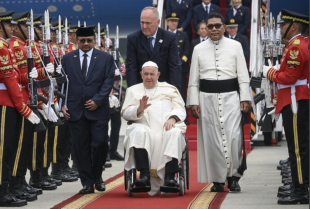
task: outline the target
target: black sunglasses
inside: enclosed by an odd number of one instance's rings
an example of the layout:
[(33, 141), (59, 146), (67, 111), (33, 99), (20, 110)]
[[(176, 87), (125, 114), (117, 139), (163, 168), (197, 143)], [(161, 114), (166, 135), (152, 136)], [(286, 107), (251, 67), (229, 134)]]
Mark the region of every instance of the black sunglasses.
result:
[(211, 30), (215, 27), (216, 29), (220, 29), (223, 24), (208, 24), (207, 27), (210, 31)]
[(79, 42), (84, 43), (85, 43), (86, 40), (88, 44), (89, 43), (93, 42), (94, 39), (92, 39), (88, 38), (90, 39), (79, 39)]

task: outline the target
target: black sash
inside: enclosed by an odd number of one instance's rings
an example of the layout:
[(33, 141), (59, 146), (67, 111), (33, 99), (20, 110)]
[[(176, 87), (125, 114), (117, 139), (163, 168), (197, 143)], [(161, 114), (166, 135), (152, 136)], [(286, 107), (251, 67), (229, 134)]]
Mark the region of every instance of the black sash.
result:
[(238, 91), (239, 93), (239, 86), (238, 79), (236, 78), (232, 79), (224, 80), (204, 80), (200, 79), (200, 85), (199, 89), (201, 92), (210, 93), (223, 93), (227, 92)]

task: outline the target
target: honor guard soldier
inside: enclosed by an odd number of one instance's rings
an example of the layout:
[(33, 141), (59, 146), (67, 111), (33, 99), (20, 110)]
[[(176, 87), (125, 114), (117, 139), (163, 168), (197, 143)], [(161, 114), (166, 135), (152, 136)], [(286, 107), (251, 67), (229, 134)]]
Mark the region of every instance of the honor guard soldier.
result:
[[(23, 96), (21, 91), (22, 87), (20, 73), (16, 63), (15, 55), (9, 47), (9, 43), (5, 40), (11, 38), (12, 32), (12, 17), (14, 11), (8, 12), (0, 12), (0, 99), (0, 107), (1, 115), (0, 119), (1, 129), (1, 133), (0, 154), (2, 157), (0, 161), (0, 165), (2, 169), (0, 172), (0, 206), (11, 207), (27, 205), (27, 200), (36, 200), (36, 195), (29, 194), (21, 186), (18, 191), (9, 189), (9, 185), (14, 180), (16, 186), (16, 178), (12, 179), (13, 159), (15, 159), (15, 155), (14, 150), (18, 143), (22, 121), (26, 118), (29, 123), (36, 124), (40, 122), (40, 120), (27, 105), (24, 101)], [(34, 69), (29, 75), (33, 77), (37, 77), (37, 73)], [(22, 199), (16, 198), (21, 197)]]
[[(29, 12), (23, 12), (25, 13), (14, 14), (13, 19), (16, 23), (13, 30), (13, 35), (10, 41), (10, 47), (16, 57), (18, 67), (20, 71), (22, 84), (23, 86), (22, 91), (24, 102), (26, 103), (30, 100), (29, 95), (28, 84), (29, 80), (27, 76), (27, 70), (28, 72), (27, 63), (27, 53), (26, 51), (28, 35), (28, 25), (30, 25), (29, 18)], [(22, 155), (18, 158), (21, 160), (27, 158), (29, 151), (25, 147), (29, 147), (29, 143), (37, 136), (34, 133), (34, 127), (29, 124), (25, 120), (23, 138), (23, 142), (25, 148), (21, 150), (20, 154), (17, 153), (19, 149), (16, 151), (16, 156)], [(27, 162), (25, 165), (21, 162), (17, 167), (18, 163), (17, 159), (16, 157), (14, 168), (18, 168), (13, 170), (13, 176), (15, 175), (20, 178), (24, 178), (25, 174), (24, 166), (27, 166)], [(41, 174), (38, 172), (34, 172), (30, 171), (31, 176), (31, 180), (35, 179), (35, 181), (41, 179)], [(37, 76), (44, 74), (44, 68), (37, 68), (39, 69), (34, 68), (37, 74)], [(49, 69), (47, 66), (47, 70), (53, 70), (53, 66), (49, 66)], [(30, 185), (37, 188), (42, 188), (33, 185), (30, 180)], [(43, 179), (40, 184), (44, 185)], [(31, 188), (28, 184), (26, 188)], [(42, 191), (38, 190), (38, 193), (42, 193)], [(47, 112), (47, 108), (44, 110)]]
[[(57, 125), (55, 128), (51, 128), (51, 130), (49, 133), (48, 140), (51, 144), (48, 144), (47, 153), (48, 151), (47, 157), (48, 155), (47, 164), (47, 169), (52, 162), (52, 169), (51, 176), (53, 179), (60, 180), (63, 182), (72, 182), (78, 180), (76, 172), (69, 170), (65, 170), (61, 161), (63, 153), (64, 148), (60, 149), (60, 145), (64, 143), (64, 140), (70, 140), (68, 139), (63, 139), (68, 131), (68, 126), (63, 127), (63, 125), (59, 127)], [(64, 46), (61, 44), (57, 46), (56, 44), (60, 43), (63, 39), (63, 35), (61, 35), (61, 40), (58, 40), (58, 43), (54, 44), (57, 42), (58, 30), (62, 30), (64, 27), (64, 22), (65, 21), (61, 20), (61, 26), (58, 21), (52, 23), (51, 37), (52, 39), (49, 45), (52, 56), (56, 57), (56, 54), (54, 52), (54, 48), (57, 48), (59, 57), (60, 63), (54, 59), (54, 64), (59, 70), (59, 74), (62, 67), (61, 64), (61, 58), (65, 53)], [(57, 103), (57, 108), (54, 109), (58, 109), (58, 102)], [(56, 96), (54, 101), (57, 101)]]
[(100, 30), (100, 34), (101, 46), (100, 50), (105, 51), (105, 39), (106, 41), (105, 36), (105, 29), (103, 26)]
[[(177, 30), (178, 22), (179, 22), (179, 18), (178, 14), (174, 13), (166, 16), (168, 28), (169, 31), (174, 33), (177, 35), (178, 47), (178, 53), (182, 63), (182, 73), (181, 92), (180, 92), (184, 101), (186, 101), (187, 77), (188, 72), (189, 74), (190, 67), (188, 61), (188, 59), (190, 55), (190, 43), (187, 34), (184, 32)], [(187, 120), (185, 118), (185, 124), (187, 125), (189, 124)]]
[(69, 34), (68, 33), (69, 39), (69, 46), (68, 51), (70, 52), (77, 49), (77, 44), (76, 46), (77, 42), (76, 33), (78, 26), (79, 25), (70, 25)]
[(278, 90), (275, 103), (276, 107), (275, 114), (282, 113), (284, 130), (285, 130), (286, 140), (288, 145), (289, 157), (291, 165), (291, 174), (293, 187), (291, 191), (287, 191), (278, 199), (278, 204), (309, 204), (309, 195), (308, 191), (309, 183), (309, 86), (309, 52), (308, 45), (301, 33), (306, 26), (309, 25), (309, 17), (297, 13), (282, 9), (280, 22), (281, 26), (281, 34), (283, 38), (288, 40), (288, 43), (284, 50), (280, 66), (264, 66), (263, 71), (264, 76), (274, 82), (278, 83)]

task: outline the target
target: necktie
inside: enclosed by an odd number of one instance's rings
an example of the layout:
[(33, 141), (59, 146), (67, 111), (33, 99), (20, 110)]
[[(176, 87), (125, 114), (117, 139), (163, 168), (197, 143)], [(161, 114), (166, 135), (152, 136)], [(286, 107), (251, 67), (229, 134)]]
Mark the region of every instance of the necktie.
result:
[(148, 39), (151, 51), (153, 51), (153, 50), (154, 46), (153, 48), (152, 39), (153, 41), (154, 37), (149, 37)]
[(204, 7), (206, 8), (206, 15), (207, 17), (209, 12), (208, 11), (208, 6)]
[(83, 81), (85, 81), (87, 69), (87, 56), (88, 56), (86, 53), (83, 55), (84, 57), (82, 65), (82, 69)]

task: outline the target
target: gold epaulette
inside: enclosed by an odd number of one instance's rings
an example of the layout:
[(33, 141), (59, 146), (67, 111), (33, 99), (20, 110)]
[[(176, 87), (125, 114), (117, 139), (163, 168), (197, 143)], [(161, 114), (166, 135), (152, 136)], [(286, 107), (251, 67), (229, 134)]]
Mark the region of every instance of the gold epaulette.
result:
[(14, 41), (14, 45), (12, 46), (16, 47), (19, 47), (19, 45), (18, 41)]
[(3, 47), (3, 42), (4, 41), (0, 40), (0, 49), (4, 48)]
[(293, 45), (294, 46), (299, 46), (300, 45), (300, 41), (301, 40), (298, 39), (294, 40)]

